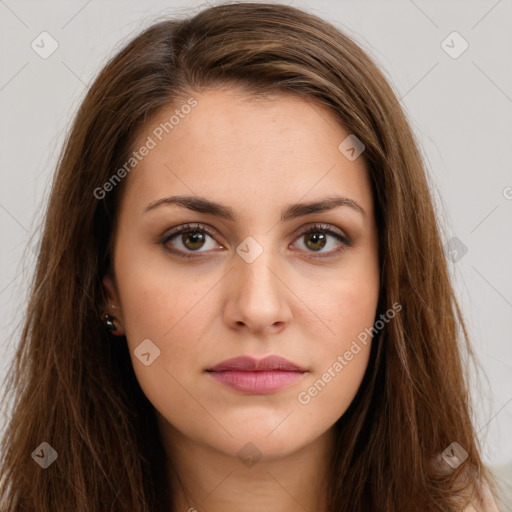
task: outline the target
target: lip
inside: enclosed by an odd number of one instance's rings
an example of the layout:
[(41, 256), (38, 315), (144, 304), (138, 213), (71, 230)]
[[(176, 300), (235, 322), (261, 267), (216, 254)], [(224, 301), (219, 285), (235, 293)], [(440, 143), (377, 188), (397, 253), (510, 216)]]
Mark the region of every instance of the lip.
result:
[(248, 356), (240, 356), (226, 360), (213, 367), (208, 369), (207, 371), (217, 372), (230, 370), (245, 371), (257, 371), (270, 370), (292, 371), (305, 372), (306, 370), (298, 365), (280, 356), (274, 355), (270, 355), (260, 359)]
[(279, 356), (273, 355), (259, 359), (247, 356), (236, 357), (231, 359), (226, 360), (215, 366), (206, 370), (213, 378), (222, 384), (232, 389), (249, 394), (263, 394), (277, 391), (294, 383), (302, 377), (306, 373), (306, 369)]

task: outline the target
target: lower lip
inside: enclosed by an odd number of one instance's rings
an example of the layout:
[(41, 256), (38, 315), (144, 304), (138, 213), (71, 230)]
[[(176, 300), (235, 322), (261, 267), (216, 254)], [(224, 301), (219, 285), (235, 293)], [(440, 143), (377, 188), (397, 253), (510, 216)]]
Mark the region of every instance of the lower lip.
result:
[(228, 370), (216, 372), (212, 371), (208, 372), (213, 378), (226, 386), (241, 392), (251, 394), (261, 394), (274, 392), (290, 385), (294, 383), (303, 376), (305, 372), (272, 370), (266, 371), (243, 371)]

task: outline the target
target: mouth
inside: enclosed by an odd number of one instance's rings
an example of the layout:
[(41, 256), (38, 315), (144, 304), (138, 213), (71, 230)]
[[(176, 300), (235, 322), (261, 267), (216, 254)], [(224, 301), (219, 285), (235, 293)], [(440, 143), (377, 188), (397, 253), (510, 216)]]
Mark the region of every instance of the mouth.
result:
[(241, 356), (227, 360), (205, 371), (218, 382), (230, 388), (243, 393), (252, 394), (263, 394), (275, 392), (296, 382), (306, 374), (307, 370), (279, 356), (269, 356), (262, 359), (257, 359), (246, 356)]

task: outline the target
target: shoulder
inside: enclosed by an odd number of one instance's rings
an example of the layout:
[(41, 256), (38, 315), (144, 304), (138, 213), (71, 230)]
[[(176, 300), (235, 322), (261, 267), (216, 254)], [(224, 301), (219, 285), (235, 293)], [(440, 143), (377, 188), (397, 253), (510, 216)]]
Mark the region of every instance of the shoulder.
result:
[[(479, 478), (470, 471), (463, 471), (457, 479), (457, 482), (464, 483), (469, 483), (461, 497), (465, 502), (460, 512), (500, 512), (489, 486), (484, 478)], [(444, 460), (440, 453), (432, 462), (436, 469), (442, 473), (446, 473), (453, 470)]]
[(480, 500), (474, 491), (472, 494), (472, 500), (468, 506), (462, 510), (465, 512), (499, 512), (496, 502), (493, 497), (487, 485), (481, 484), (480, 486), (481, 498)]

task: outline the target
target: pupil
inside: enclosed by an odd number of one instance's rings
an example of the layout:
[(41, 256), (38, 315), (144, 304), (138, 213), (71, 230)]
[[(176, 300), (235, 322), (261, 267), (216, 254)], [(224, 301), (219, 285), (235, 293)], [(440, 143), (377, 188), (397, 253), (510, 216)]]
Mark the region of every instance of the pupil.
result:
[[(185, 233), (183, 236), (185, 241), (183, 242), (186, 247), (190, 249), (196, 249), (200, 248), (202, 243), (205, 241), (201, 238), (203, 238), (203, 234), (199, 232), (188, 232), (190, 233)], [(192, 245), (196, 244), (200, 244), (198, 246), (194, 246), (190, 247), (190, 244), (186, 242), (188, 241), (186, 240), (192, 239)]]
[[(326, 242), (325, 241), (325, 234), (321, 233), (313, 233), (308, 235), (309, 239), (317, 240), (312, 242), (314, 247), (311, 247), (309, 243), (307, 245), (311, 248), (316, 249), (320, 249), (324, 247)], [(321, 243), (320, 247), (315, 247), (315, 246), (318, 242), (319, 240)]]

